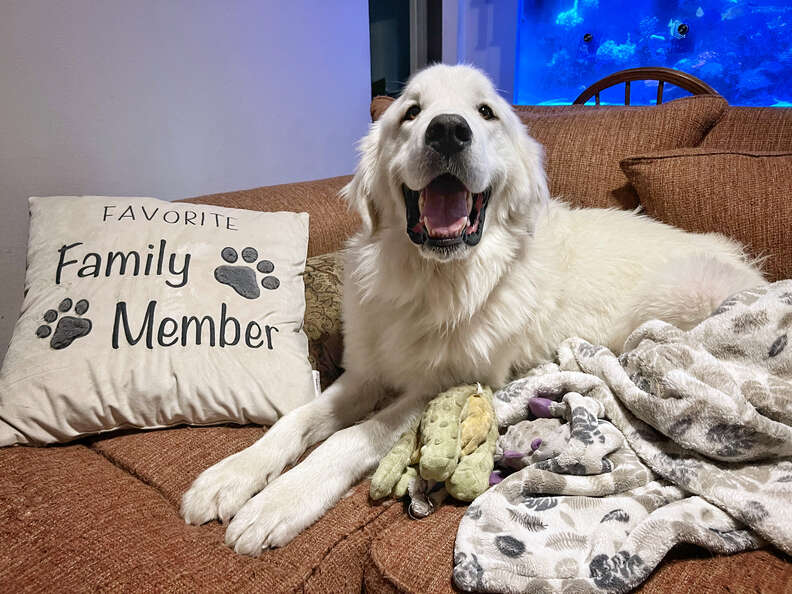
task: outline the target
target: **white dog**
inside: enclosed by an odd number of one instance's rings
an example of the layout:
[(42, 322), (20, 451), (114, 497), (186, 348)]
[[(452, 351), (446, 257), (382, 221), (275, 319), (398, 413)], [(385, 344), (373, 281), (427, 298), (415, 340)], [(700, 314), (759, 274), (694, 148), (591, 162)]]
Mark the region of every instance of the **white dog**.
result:
[[(575, 335), (618, 352), (630, 331), (647, 319), (660, 318), (688, 329), (734, 292), (764, 283), (761, 274), (745, 257), (740, 246), (719, 235), (693, 235), (629, 212), (572, 208), (549, 198), (540, 147), (526, 132), (519, 119), (482, 73), (470, 67), (437, 65), (418, 73), (362, 141), (361, 163), (343, 194), (363, 219), (363, 229), (351, 240), (346, 251), (344, 293), (345, 373), (316, 400), (285, 415), (257, 443), (204, 471), (182, 498), (182, 514), (188, 523), (233, 519), (226, 530), (226, 543), (238, 552), (257, 556), (264, 548), (284, 545), (315, 521), (373, 468), (433, 395), (456, 384), (479, 381), (497, 388), (512, 374), (551, 359), (560, 341)], [(301, 463), (281, 476), (283, 468), (297, 459), (308, 446), (328, 438)], [(381, 403), (382, 409), (356, 425)]]

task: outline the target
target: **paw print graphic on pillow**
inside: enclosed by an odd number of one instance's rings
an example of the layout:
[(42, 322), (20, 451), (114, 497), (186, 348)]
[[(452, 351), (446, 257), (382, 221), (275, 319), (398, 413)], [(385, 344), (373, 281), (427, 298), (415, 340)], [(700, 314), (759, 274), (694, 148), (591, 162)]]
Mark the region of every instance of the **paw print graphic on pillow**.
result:
[[(76, 340), (89, 334), (92, 328), (92, 323), (90, 319), (83, 317), (89, 307), (89, 302), (85, 299), (81, 299), (74, 306), (71, 298), (65, 298), (60, 303), (57, 310), (53, 309), (48, 310), (43, 316), (44, 323), (37, 328), (36, 335), (40, 338), (46, 338), (52, 335), (50, 342), (51, 348), (57, 350), (67, 348)], [(73, 306), (75, 315), (61, 315), (69, 312)], [(51, 325), (58, 320), (54, 333)]]
[(258, 261), (254, 268), (252, 264), (256, 262), (259, 256), (257, 250), (252, 247), (245, 247), (241, 253), (242, 260), (247, 264), (236, 264), (239, 256), (236, 250), (231, 247), (225, 247), (221, 252), (221, 257), (227, 264), (218, 266), (214, 272), (215, 279), (220, 283), (231, 287), (241, 296), (251, 300), (259, 297), (261, 293), (257, 279), (256, 271), (265, 275), (260, 281), (260, 285), (267, 290), (275, 290), (281, 285), (278, 278), (270, 274), (274, 271), (274, 265), (271, 261), (264, 259)]

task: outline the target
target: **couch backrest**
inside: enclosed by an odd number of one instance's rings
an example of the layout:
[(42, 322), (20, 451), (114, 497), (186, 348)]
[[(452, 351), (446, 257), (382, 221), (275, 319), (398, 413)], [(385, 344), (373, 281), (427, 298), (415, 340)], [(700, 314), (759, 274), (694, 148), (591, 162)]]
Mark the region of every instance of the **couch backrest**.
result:
[[(619, 168), (619, 162), (626, 158), (677, 150), (684, 153), (697, 145), (701, 150), (734, 151), (792, 151), (792, 108), (727, 107), (721, 98), (701, 96), (684, 98), (658, 107), (590, 106), (515, 106), (516, 110), (535, 137), (546, 146), (547, 168), (552, 192), (579, 206), (612, 206), (632, 209), (638, 202), (637, 195)], [(192, 202), (258, 210), (307, 211), (311, 216), (309, 256), (334, 251), (359, 227), (360, 222), (337, 195), (350, 176), (274, 186), (192, 198)], [(378, 119), (393, 101), (390, 97), (376, 97), (371, 104), (372, 121)], [(779, 209), (756, 208), (751, 216), (776, 217)], [(764, 247), (764, 238), (746, 242)], [(661, 186), (674, 183), (673, 171)], [(687, 200), (696, 201), (697, 196), (689, 196)], [(729, 229), (715, 228), (722, 232), (729, 233)]]
[(747, 107), (729, 106), (723, 116), (702, 141), (700, 146), (713, 149), (775, 152), (792, 150), (792, 108), (780, 107)]
[[(755, 107), (727, 106), (721, 117), (702, 140), (698, 146), (722, 150), (740, 150), (778, 152), (792, 150), (792, 107)], [(612, 109), (619, 109), (624, 106), (602, 106), (598, 107), (577, 105), (545, 106), (520, 106), (513, 106), (517, 112), (544, 114), (566, 113), (577, 109), (606, 111)], [(379, 96), (372, 99), (371, 112), (372, 121), (376, 121), (393, 101), (391, 97)]]
[(576, 206), (589, 207), (611, 207), (632, 209), (638, 206), (638, 197), (619, 166), (620, 161), (630, 156), (652, 152), (693, 147), (697, 146), (721, 117), (728, 104), (722, 97), (710, 95), (686, 97), (657, 106), (614, 106), (603, 108), (581, 106), (572, 109), (521, 107), (515, 109), (531, 135), (545, 147), (545, 165), (551, 194)]
[[(516, 106), (515, 110), (526, 126), (530, 134), (545, 147), (545, 165), (551, 194), (576, 206), (599, 207), (636, 208), (639, 199), (618, 165), (622, 159), (644, 153), (697, 146), (722, 116), (728, 104), (721, 96), (704, 95), (687, 97), (656, 106), (610, 106), (606, 107), (572, 106)], [(372, 100), (371, 113), (376, 121), (385, 111), (393, 100), (379, 97)]]
[(352, 176), (342, 176), (327, 179), (270, 186), (203, 196), (182, 200), (188, 202), (251, 210), (305, 212), (309, 214), (309, 234), (308, 257), (338, 250), (349, 236), (356, 231), (360, 224), (360, 218), (350, 210), (338, 194)]

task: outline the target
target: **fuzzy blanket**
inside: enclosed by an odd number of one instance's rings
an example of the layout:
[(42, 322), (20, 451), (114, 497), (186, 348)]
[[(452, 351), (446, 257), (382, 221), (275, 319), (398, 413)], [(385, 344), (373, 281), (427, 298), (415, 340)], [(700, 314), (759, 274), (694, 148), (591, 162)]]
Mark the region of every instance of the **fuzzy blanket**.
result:
[(496, 393), (494, 403), (502, 434), (496, 453), (501, 467), (516, 470), (473, 502), (459, 526), (454, 553), (454, 582), (462, 590), (494, 592), (625, 592), (641, 584), (675, 543), (688, 542), (727, 554), (771, 544), (792, 555), (792, 346), (786, 347), (792, 328), (792, 281), (783, 281), (728, 298), (710, 317), (688, 332), (659, 321), (645, 323), (630, 336), (621, 357), (578, 338), (566, 340), (559, 349), (558, 364), (545, 364)]

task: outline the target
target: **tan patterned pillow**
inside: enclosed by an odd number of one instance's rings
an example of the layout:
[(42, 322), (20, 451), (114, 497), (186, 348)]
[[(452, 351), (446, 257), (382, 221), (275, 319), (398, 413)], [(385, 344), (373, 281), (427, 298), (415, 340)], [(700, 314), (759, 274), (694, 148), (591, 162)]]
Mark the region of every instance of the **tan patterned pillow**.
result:
[(309, 258), (306, 263), (304, 279), (306, 306), (304, 329), (308, 339), (309, 358), (314, 369), (320, 373), (321, 387), (326, 389), (342, 372), (342, 359), (343, 349), (341, 315), (343, 264), (340, 251)]

